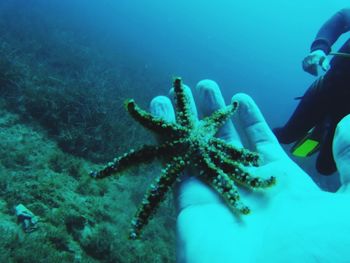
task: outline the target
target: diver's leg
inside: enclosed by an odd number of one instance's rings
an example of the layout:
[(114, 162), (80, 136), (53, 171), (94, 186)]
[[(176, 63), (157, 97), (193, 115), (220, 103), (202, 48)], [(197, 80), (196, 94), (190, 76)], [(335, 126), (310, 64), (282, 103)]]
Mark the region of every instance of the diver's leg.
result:
[(322, 119), (325, 114), (327, 108), (326, 103), (326, 97), (321, 86), (325, 85), (325, 81), (322, 85), (322, 80), (318, 79), (311, 85), (302, 98), (299, 104), (289, 120), (284, 127), (276, 128), (273, 130), (280, 143), (287, 144), (291, 143), (301, 138), (317, 123)]
[(321, 145), (319, 154), (316, 161), (316, 168), (318, 172), (324, 175), (330, 175), (336, 171), (336, 165), (333, 156), (332, 149), (332, 145), (336, 124), (332, 123), (325, 135), (325, 137)]
[[(320, 152), (317, 158), (316, 163), (316, 168), (320, 173), (325, 175), (329, 175), (335, 172), (337, 168), (334, 160), (332, 146), (336, 127), (340, 120), (345, 116), (350, 113), (350, 106), (348, 102), (348, 96), (342, 92), (338, 92), (337, 96), (336, 96), (328, 100), (333, 101), (332, 107), (330, 109), (329, 117), (328, 122), (328, 126), (326, 129), (326, 133), (320, 148)], [(334, 85), (333, 88), (340, 90), (341, 86)], [(347, 89), (347, 86), (344, 86), (343, 89)]]

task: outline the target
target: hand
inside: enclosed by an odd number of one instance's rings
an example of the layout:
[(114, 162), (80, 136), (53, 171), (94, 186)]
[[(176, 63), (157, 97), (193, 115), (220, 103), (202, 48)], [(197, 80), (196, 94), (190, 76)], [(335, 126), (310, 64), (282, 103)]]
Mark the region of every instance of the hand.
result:
[(337, 168), (339, 172), (341, 181), (341, 187), (337, 192), (350, 192), (350, 138), (349, 134), (350, 124), (350, 114), (342, 119), (338, 124), (335, 133), (333, 141), (333, 154), (337, 164)]
[[(250, 97), (244, 94), (237, 94), (232, 99), (239, 102), (239, 108), (233, 119), (239, 133), (236, 132), (231, 122), (227, 123), (219, 133), (236, 146), (243, 145), (257, 152), (261, 155), (263, 162), (260, 167), (253, 167), (248, 170), (251, 174), (262, 177), (274, 175), (277, 179), (277, 185), (263, 191), (250, 191), (240, 188), (241, 200), (251, 208), (251, 215), (237, 217), (232, 212), (213, 189), (204, 184), (195, 174), (187, 174), (179, 184), (176, 191), (177, 213), (177, 252), (178, 262), (323, 262), (345, 262), (348, 258), (348, 249), (350, 245), (350, 215), (347, 211), (350, 199), (350, 190), (343, 188), (341, 193), (333, 194), (323, 192), (317, 188), (308, 175), (292, 161), (288, 157), (280, 146), (255, 103)], [(199, 115), (205, 116), (225, 105), (219, 88), (215, 82), (206, 80), (200, 82), (197, 86)], [(346, 135), (346, 131), (350, 126), (350, 116), (340, 123), (336, 133), (334, 148), (335, 156), (339, 170), (346, 176), (350, 176), (349, 164), (350, 154), (350, 139)], [(153, 111), (169, 120), (174, 119), (170, 101), (158, 96), (153, 102)], [(188, 95), (192, 97), (189, 89), (187, 89)], [(348, 143), (346, 148), (342, 143)]]
[(325, 71), (327, 71), (330, 67), (329, 60), (327, 59), (327, 55), (321, 50), (316, 50), (312, 52), (307, 56), (305, 57), (302, 63), (302, 64), (304, 71), (305, 71), (315, 76), (318, 76), (318, 66), (319, 66)]

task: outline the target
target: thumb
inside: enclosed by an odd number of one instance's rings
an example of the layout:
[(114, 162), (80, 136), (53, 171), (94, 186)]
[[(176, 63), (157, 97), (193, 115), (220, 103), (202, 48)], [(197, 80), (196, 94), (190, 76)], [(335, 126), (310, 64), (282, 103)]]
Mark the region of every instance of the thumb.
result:
[(342, 185), (342, 188), (346, 188), (350, 187), (350, 132), (349, 134), (350, 126), (350, 114), (342, 119), (338, 124), (335, 133), (333, 143), (333, 153), (340, 176), (341, 181)]
[(325, 57), (322, 57), (320, 61), (320, 65), (323, 70), (325, 71), (329, 70), (330, 66), (329, 60)]

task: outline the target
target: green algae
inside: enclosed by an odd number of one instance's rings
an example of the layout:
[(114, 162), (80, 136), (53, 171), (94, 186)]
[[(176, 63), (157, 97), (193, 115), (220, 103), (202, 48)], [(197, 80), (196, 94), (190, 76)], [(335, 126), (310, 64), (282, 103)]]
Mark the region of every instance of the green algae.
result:
[[(1, 109), (0, 114), (1, 139), (0, 144), (0, 193), (1, 197), (0, 208), (1, 225), (0, 232), (2, 236), (0, 248), (1, 262), (44, 262), (48, 259), (52, 262), (138, 262), (141, 257), (147, 262), (174, 262), (174, 231), (173, 206), (164, 204), (161, 211), (168, 216), (157, 216), (157, 222), (151, 224), (142, 243), (129, 242), (124, 230), (128, 225), (128, 218), (135, 212), (129, 207), (136, 207), (142, 196), (143, 192), (136, 189), (143, 189), (145, 183), (143, 178), (134, 178), (108, 182), (97, 182), (88, 178), (81, 178), (93, 164), (85, 160), (68, 154), (59, 149), (57, 143), (48, 138), (45, 130), (22, 123), (17, 115)], [(27, 234), (23, 232), (14, 215), (13, 208), (17, 203), (22, 203), (40, 218), (38, 229), (34, 232)], [(142, 167), (137, 171), (129, 171), (129, 173), (142, 173), (150, 177), (154, 170)]]
[[(95, 162), (104, 162), (130, 146), (130, 140), (134, 140), (135, 145), (146, 139), (150, 139), (143, 130), (132, 124), (132, 119), (125, 117), (122, 101), (131, 95), (140, 101), (150, 99), (154, 93), (151, 89), (146, 95), (139, 92), (144, 86), (159, 87), (138, 69), (144, 66), (123, 67), (130, 58), (106, 50), (96, 41), (76, 32), (61, 20), (48, 16), (33, 2), (24, 8), (18, 8), (18, 0), (0, 2), (0, 200), (0, 262), (140, 262), (141, 257), (144, 262), (174, 262), (174, 206), (164, 203), (154, 221), (147, 230), (143, 243), (131, 243), (123, 234), (129, 226), (128, 221), (142, 198), (144, 188), (159, 169), (142, 166), (127, 173), (132, 174), (144, 174), (142, 178), (130, 175), (119, 181), (97, 182), (87, 176), (90, 169), (99, 166)], [(24, 205), (40, 218), (37, 230), (31, 233), (24, 233), (14, 213), (14, 206), (20, 203)], [(5, 2), (9, 3), (4, 9)]]

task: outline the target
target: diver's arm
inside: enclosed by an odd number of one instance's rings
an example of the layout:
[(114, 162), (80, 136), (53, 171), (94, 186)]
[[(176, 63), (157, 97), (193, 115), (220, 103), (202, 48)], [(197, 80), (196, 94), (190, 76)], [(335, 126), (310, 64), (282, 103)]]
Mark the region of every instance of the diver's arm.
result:
[(331, 47), (339, 37), (341, 35), (346, 32), (350, 31), (350, 8), (344, 8), (331, 17), (321, 28), (318, 33), (314, 41), (311, 46), (311, 52), (317, 50), (321, 50), (328, 54), (331, 52)]

